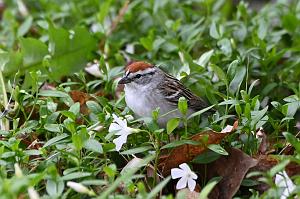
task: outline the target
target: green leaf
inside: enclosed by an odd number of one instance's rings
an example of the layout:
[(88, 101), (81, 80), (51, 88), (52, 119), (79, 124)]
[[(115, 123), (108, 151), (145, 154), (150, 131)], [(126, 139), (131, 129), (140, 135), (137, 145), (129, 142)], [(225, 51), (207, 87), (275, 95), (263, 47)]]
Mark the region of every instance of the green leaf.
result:
[(215, 72), (219, 79), (225, 83), (227, 86), (227, 78), (225, 74), (221, 68), (214, 64), (210, 64), (210, 66), (214, 72)]
[(173, 148), (179, 146), (186, 144), (195, 145), (201, 145), (201, 143), (196, 141), (190, 140), (177, 140), (179, 141), (174, 141), (163, 146), (161, 149)]
[(291, 32), (294, 32), (298, 26), (299, 24), (299, 20), (296, 15), (291, 12), (287, 12), (283, 17), (282, 20), (282, 24), (285, 29)]
[(202, 190), (200, 193), (199, 198), (202, 199), (208, 199), (208, 196), (209, 194), (218, 182), (221, 182), (219, 181), (223, 178), (221, 177), (215, 177), (211, 179)]
[(179, 118), (174, 118), (170, 119), (167, 123), (167, 134), (170, 134), (178, 127), (180, 120)]
[(101, 186), (106, 185), (109, 183), (107, 181), (103, 180), (84, 180), (80, 182), (82, 184), (87, 186), (94, 185)]
[(212, 162), (216, 160), (220, 157), (222, 156), (220, 154), (210, 150), (207, 151), (195, 157), (192, 162), (199, 164), (207, 164)]
[(46, 190), (49, 195), (52, 196), (57, 196), (61, 195), (63, 191), (65, 186), (64, 187), (64, 182), (62, 180), (56, 181), (58, 182), (51, 180), (47, 180), (46, 186)]
[(262, 40), (266, 37), (268, 29), (268, 25), (264, 19), (260, 19), (259, 22), (259, 26), (257, 32), (257, 34), (259, 38), (260, 39)]
[(249, 179), (244, 178), (246, 179), (243, 179), (243, 180), (241, 184), (243, 186), (250, 187), (255, 186), (260, 184), (262, 183), (255, 180)]
[(17, 32), (17, 36), (20, 37), (25, 35), (30, 29), (32, 25), (33, 20), (32, 16), (28, 16), (25, 20), (19, 27)]
[(135, 172), (137, 172), (142, 166), (148, 164), (153, 158), (154, 160), (154, 156), (148, 156), (150, 157), (146, 157), (143, 161), (140, 161), (138, 165), (137, 165), (133, 168), (127, 170), (124, 174), (119, 177), (112, 183), (103, 191), (101, 193), (96, 199), (104, 199), (108, 198), (108, 197), (120, 184), (122, 182), (131, 178)]
[(67, 111), (60, 111), (60, 113), (66, 117), (72, 119), (70, 120), (75, 121), (76, 120), (76, 116), (73, 112)]
[(225, 105), (237, 105), (241, 103), (239, 100), (224, 100), (224, 101), (219, 103), (218, 105), (220, 106)]
[(69, 112), (72, 112), (75, 116), (79, 114), (80, 110), (80, 104), (81, 103), (77, 102), (71, 106), (69, 110)]
[(213, 108), (215, 105), (211, 105), (211, 106), (205, 108), (200, 110), (201, 111), (198, 111), (192, 114), (187, 118), (190, 119), (197, 116), (202, 114), (207, 111)]
[(92, 51), (96, 47), (96, 43), (94, 39), (91, 35), (85, 28), (81, 27), (75, 27), (73, 31), (68, 31), (62, 28), (55, 28), (50, 25), (49, 32), (49, 48), (51, 56), (50, 63), (50, 71), (49, 76), (58, 81), (60, 77), (71, 74), (78, 71), (86, 66), (87, 57)]
[(289, 159), (286, 159), (284, 160), (275, 166), (270, 169), (269, 172), (270, 176), (274, 177), (275, 175), (276, 174), (281, 171), (285, 169), (284, 168), (288, 165), (290, 161)]
[(3, 72), (4, 76), (12, 76), (16, 75), (17, 71), (21, 68), (22, 64), (23, 57), (21, 52), (8, 52), (10, 53), (2, 52), (4, 53), (0, 53), (0, 64), (2, 72)]
[(283, 132), (283, 134), (286, 139), (296, 150), (300, 155), (300, 143), (299, 141), (295, 136), (288, 132)]
[(233, 79), (230, 83), (229, 86), (229, 90), (231, 94), (235, 94), (236, 92), (240, 86), (245, 76), (246, 72), (246, 68), (244, 67), (237, 67), (235, 75)]
[(103, 72), (106, 76), (108, 73), (108, 69), (106, 65), (105, 60), (103, 56), (100, 57), (99, 65), (99, 69), (103, 71)]
[(116, 165), (115, 164), (111, 164), (109, 165), (104, 167), (103, 170), (107, 176), (110, 176), (108, 177), (112, 178), (116, 175), (117, 171)]
[(87, 172), (73, 172), (75, 173), (71, 173), (66, 175), (62, 177), (62, 180), (67, 181), (77, 179), (86, 177), (91, 176), (91, 173)]
[(234, 78), (239, 62), (239, 60), (235, 60), (231, 62), (228, 67), (227, 71), (228, 79), (232, 80)]
[(186, 115), (188, 110), (188, 106), (187, 101), (184, 97), (180, 97), (178, 101), (178, 108), (180, 112), (184, 115)]
[(109, 9), (111, 5), (112, 0), (107, 0), (105, 1), (101, 1), (101, 5), (98, 13), (97, 18), (101, 24), (102, 22), (103, 24), (104, 20), (108, 14), (110, 9)]
[(208, 145), (208, 148), (213, 151), (219, 154), (224, 155), (229, 155), (227, 151), (222, 147), (218, 144), (212, 144)]
[(221, 40), (217, 43), (221, 50), (223, 54), (227, 56), (231, 56), (232, 52), (232, 49), (230, 40), (226, 38), (225, 38)]
[(217, 29), (216, 23), (213, 21), (210, 27), (209, 33), (211, 37), (215, 39), (219, 39), (220, 37), (219, 31)]
[(48, 49), (46, 45), (41, 41), (33, 38), (21, 38), (20, 41), (21, 52), (23, 56), (23, 65), (22, 69), (29, 69), (33, 67), (40, 66), (42, 65), (42, 62), (44, 58), (48, 53)]
[(44, 148), (49, 147), (47, 146), (51, 146), (60, 141), (68, 137), (69, 137), (69, 135), (64, 133), (65, 134), (62, 134), (52, 138), (45, 143), (43, 147)]
[(198, 58), (197, 64), (204, 67), (207, 65), (210, 59), (214, 52), (214, 50), (210, 50), (210, 51), (203, 53), (199, 59)]
[(89, 110), (90, 109), (93, 113), (98, 114), (102, 112), (102, 108), (101, 107), (97, 102), (93, 101), (87, 101), (86, 104)]
[(244, 114), (248, 120), (249, 119), (251, 118), (251, 107), (250, 103), (246, 103), (244, 110)]
[(83, 143), (84, 144), (82, 139), (80, 138), (82, 138), (81, 134), (77, 133), (73, 133), (72, 136), (72, 143), (79, 152), (82, 148), (83, 147)]
[(45, 129), (51, 132), (55, 132), (59, 133), (63, 130), (62, 129), (60, 124), (50, 124), (46, 123), (44, 126)]
[(248, 92), (249, 97), (251, 93), (253, 88), (255, 87), (253, 86), (255, 86), (259, 83), (259, 79), (257, 79), (253, 81), (250, 86)]
[(139, 147), (131, 149), (121, 152), (121, 154), (126, 155), (134, 154), (139, 153), (140, 153), (151, 150), (152, 149), (154, 148), (151, 146), (141, 146), (143, 147)]
[(153, 188), (149, 194), (148, 193), (146, 199), (150, 199), (155, 198), (155, 197), (167, 184), (171, 179), (171, 176), (169, 176), (166, 178)]
[(140, 39), (140, 43), (144, 46), (143, 47), (149, 51), (152, 51), (153, 47), (153, 40), (151, 38), (147, 37), (144, 37)]
[(266, 106), (263, 110), (257, 111), (255, 111), (251, 112), (252, 118), (251, 116), (252, 120), (251, 122), (251, 126), (253, 129), (255, 124), (256, 125), (263, 117), (267, 112), (268, 108), (268, 106)]
[(51, 90), (44, 90), (40, 91), (38, 95), (48, 97), (56, 97), (69, 98), (70, 96), (66, 93), (61, 91)]
[(300, 106), (300, 101), (293, 101), (295, 102), (291, 102), (284, 105), (283, 105), (282, 109), (283, 108), (286, 117), (290, 117), (293, 118), (297, 111)]
[(97, 140), (93, 139), (89, 139), (87, 140), (86, 140), (84, 144), (84, 148), (85, 148), (91, 151), (102, 154), (103, 152), (102, 146)]

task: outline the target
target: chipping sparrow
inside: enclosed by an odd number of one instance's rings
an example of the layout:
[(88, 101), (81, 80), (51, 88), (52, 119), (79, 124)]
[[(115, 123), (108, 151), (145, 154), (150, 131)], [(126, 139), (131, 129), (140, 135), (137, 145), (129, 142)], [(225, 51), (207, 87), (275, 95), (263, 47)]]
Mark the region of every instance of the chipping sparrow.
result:
[(124, 77), (119, 82), (119, 84), (125, 84), (125, 98), (127, 105), (134, 113), (140, 117), (152, 117), (152, 111), (159, 107), (160, 109), (160, 115), (165, 115), (158, 118), (158, 124), (164, 128), (169, 119), (183, 116), (177, 109), (178, 101), (180, 97), (186, 97), (188, 104), (188, 115), (189, 115), (208, 106), (206, 102), (194, 94), (188, 89), (178, 80), (174, 77), (166, 73), (154, 65), (144, 62), (138, 61), (140, 62), (133, 62), (126, 67)]

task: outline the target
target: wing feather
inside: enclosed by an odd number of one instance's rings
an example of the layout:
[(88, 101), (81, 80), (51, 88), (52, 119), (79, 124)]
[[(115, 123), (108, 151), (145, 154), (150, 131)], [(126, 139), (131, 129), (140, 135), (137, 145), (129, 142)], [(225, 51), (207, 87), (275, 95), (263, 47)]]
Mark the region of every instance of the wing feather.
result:
[(171, 104), (175, 106), (177, 106), (179, 98), (181, 97), (185, 97), (187, 99), (189, 107), (196, 111), (204, 108), (208, 106), (206, 102), (199, 97), (195, 95), (179, 81), (179, 80), (172, 76), (166, 73), (164, 73), (164, 83), (159, 85), (160, 92), (161, 91), (164, 95), (166, 100)]

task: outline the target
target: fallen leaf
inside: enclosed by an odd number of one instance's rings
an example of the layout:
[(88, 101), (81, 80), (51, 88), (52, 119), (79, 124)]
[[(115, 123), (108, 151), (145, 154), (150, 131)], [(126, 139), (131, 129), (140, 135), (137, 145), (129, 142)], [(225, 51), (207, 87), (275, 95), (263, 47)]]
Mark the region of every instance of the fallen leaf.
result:
[(226, 133), (218, 133), (214, 131), (208, 131), (202, 132), (192, 136), (190, 140), (197, 141), (203, 144), (198, 145), (195, 145), (185, 144), (177, 147), (172, 150), (168, 156), (164, 155), (160, 158), (160, 162), (159, 167), (163, 174), (165, 176), (169, 175), (172, 168), (176, 168), (180, 164), (185, 162), (189, 162), (195, 158), (198, 155), (202, 153), (207, 150), (207, 145), (212, 144), (217, 144), (221, 142), (230, 132)]
[[(248, 173), (254, 172), (257, 171), (265, 172), (269, 170), (279, 162), (279, 161), (272, 156), (270, 155), (261, 155), (255, 158), (258, 160), (258, 163), (253, 167), (249, 169)], [(253, 187), (253, 188), (261, 193), (262, 193), (269, 189), (269, 185), (265, 183), (260, 183), (260, 184)], [(251, 179), (255, 180), (259, 178), (259, 176), (255, 176), (257, 177), (252, 177)]]
[(176, 197), (176, 198), (193, 199), (198, 199), (200, 194), (198, 193), (200, 192), (192, 191), (192, 193), (189, 189), (185, 188), (186, 189), (183, 189), (177, 192)]
[[(197, 170), (196, 167), (198, 166), (194, 166), (194, 171), (198, 171), (201, 175), (199, 176), (207, 176), (207, 179), (210, 179), (214, 177), (223, 177), (220, 181), (214, 188), (209, 195), (210, 199), (220, 198), (225, 199), (231, 199), (239, 189), (239, 188), (244, 177), (250, 168), (255, 166), (258, 162), (257, 160), (249, 156), (242, 151), (238, 149), (234, 148), (230, 148), (228, 151), (230, 155), (221, 157), (215, 161), (206, 165), (201, 165)], [(201, 167), (206, 166), (206, 170)]]
[(75, 102), (79, 102), (81, 106), (82, 105), (85, 104), (91, 97), (90, 95), (81, 91), (73, 90), (74, 91), (70, 91), (69, 94), (73, 100)]
[(228, 125), (223, 129), (222, 130), (220, 133), (227, 133), (232, 131), (234, 127), (230, 125)]
[(86, 102), (90, 100), (91, 100), (92, 97), (88, 94), (81, 91), (79, 91), (73, 90), (75, 91), (70, 91), (69, 94), (71, 98), (72, 98), (75, 103), (78, 102), (80, 103), (80, 111), (83, 115), (87, 115), (89, 114), (89, 110), (86, 105)]
[(289, 163), (286, 167), (285, 170), (287, 173), (289, 177), (291, 177), (296, 175), (300, 175), (300, 165), (294, 162)]

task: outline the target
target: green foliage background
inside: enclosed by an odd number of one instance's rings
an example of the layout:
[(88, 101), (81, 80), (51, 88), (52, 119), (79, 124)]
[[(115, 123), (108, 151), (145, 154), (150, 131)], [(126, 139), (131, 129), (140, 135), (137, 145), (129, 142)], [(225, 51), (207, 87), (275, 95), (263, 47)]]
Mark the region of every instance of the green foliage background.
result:
[[(116, 98), (117, 77), (121, 76), (125, 64), (130, 60), (143, 60), (156, 64), (179, 79), (194, 92), (214, 105), (218, 111), (210, 119), (206, 126), (195, 126), (190, 134), (194, 134), (206, 128), (210, 128), (219, 131), (235, 116), (241, 121), (237, 132), (225, 141), (227, 145), (239, 148), (249, 155), (256, 154), (260, 142), (252, 132), (263, 126), (268, 137), (274, 141), (274, 154), (283, 159), (300, 163), (299, 152), (299, 142), (296, 138), (299, 130), (300, 84), (300, 2), (296, 0), (288, 1), (281, 0), (275, 3), (268, 3), (259, 10), (255, 10), (250, 2), (225, 0), (148, 0), (119, 1), (115, 0), (5, 0), (1, 3), (0, 40), (0, 72), (1, 104), (0, 165), (0, 198), (14, 198), (27, 193), (27, 188), (33, 186), (44, 198), (71, 197), (81, 198), (81, 195), (66, 187), (65, 183), (70, 180), (77, 181), (94, 190), (97, 195), (113, 192), (116, 187), (112, 188), (120, 178), (125, 179), (119, 172), (124, 162), (120, 161), (120, 155), (113, 150), (112, 135), (108, 135), (107, 129), (112, 121), (111, 114), (115, 113), (122, 116), (130, 114), (122, 98)], [(156, 145), (155, 139), (149, 141), (147, 133), (135, 136), (126, 144), (126, 149), (140, 149), (132, 152), (145, 156), (154, 151), (159, 151), (160, 146)], [(124, 198), (142, 197), (152, 190), (146, 190), (143, 180), (132, 174), (136, 179), (127, 181), (123, 192), (115, 193)], [(87, 108), (92, 112), (87, 116), (81, 115), (79, 103), (74, 103), (67, 93), (72, 90), (80, 90), (92, 95), (95, 99), (87, 102)], [(98, 60), (101, 73), (99, 79), (85, 73), (81, 70), (90, 62)], [(161, 142), (168, 141), (158, 129), (143, 126), (133, 121), (132, 126), (157, 134)], [(260, 197), (280, 197), (280, 191), (275, 184), (271, 184), (271, 189)], [(287, 141), (296, 148), (294, 156), (283, 156), (279, 152), (288, 145)], [(23, 140), (33, 141), (37, 138), (43, 148), (30, 148)], [(21, 165), (24, 175), (21, 179), (15, 176), (14, 163)], [(55, 86), (57, 90), (39, 90), (45, 82)], [(128, 160), (133, 157), (123, 152), (123, 160)], [(78, 117), (84, 118), (84, 123), (79, 125), (76, 121)], [(100, 90), (104, 95), (100, 97), (93, 95)], [(177, 127), (178, 123), (173, 121), (174, 125), (170, 133)], [(258, 198), (257, 194), (253, 192), (251, 198)], [(94, 127), (100, 125), (101, 129), (96, 131)], [(299, 177), (294, 181), (299, 184)]]

